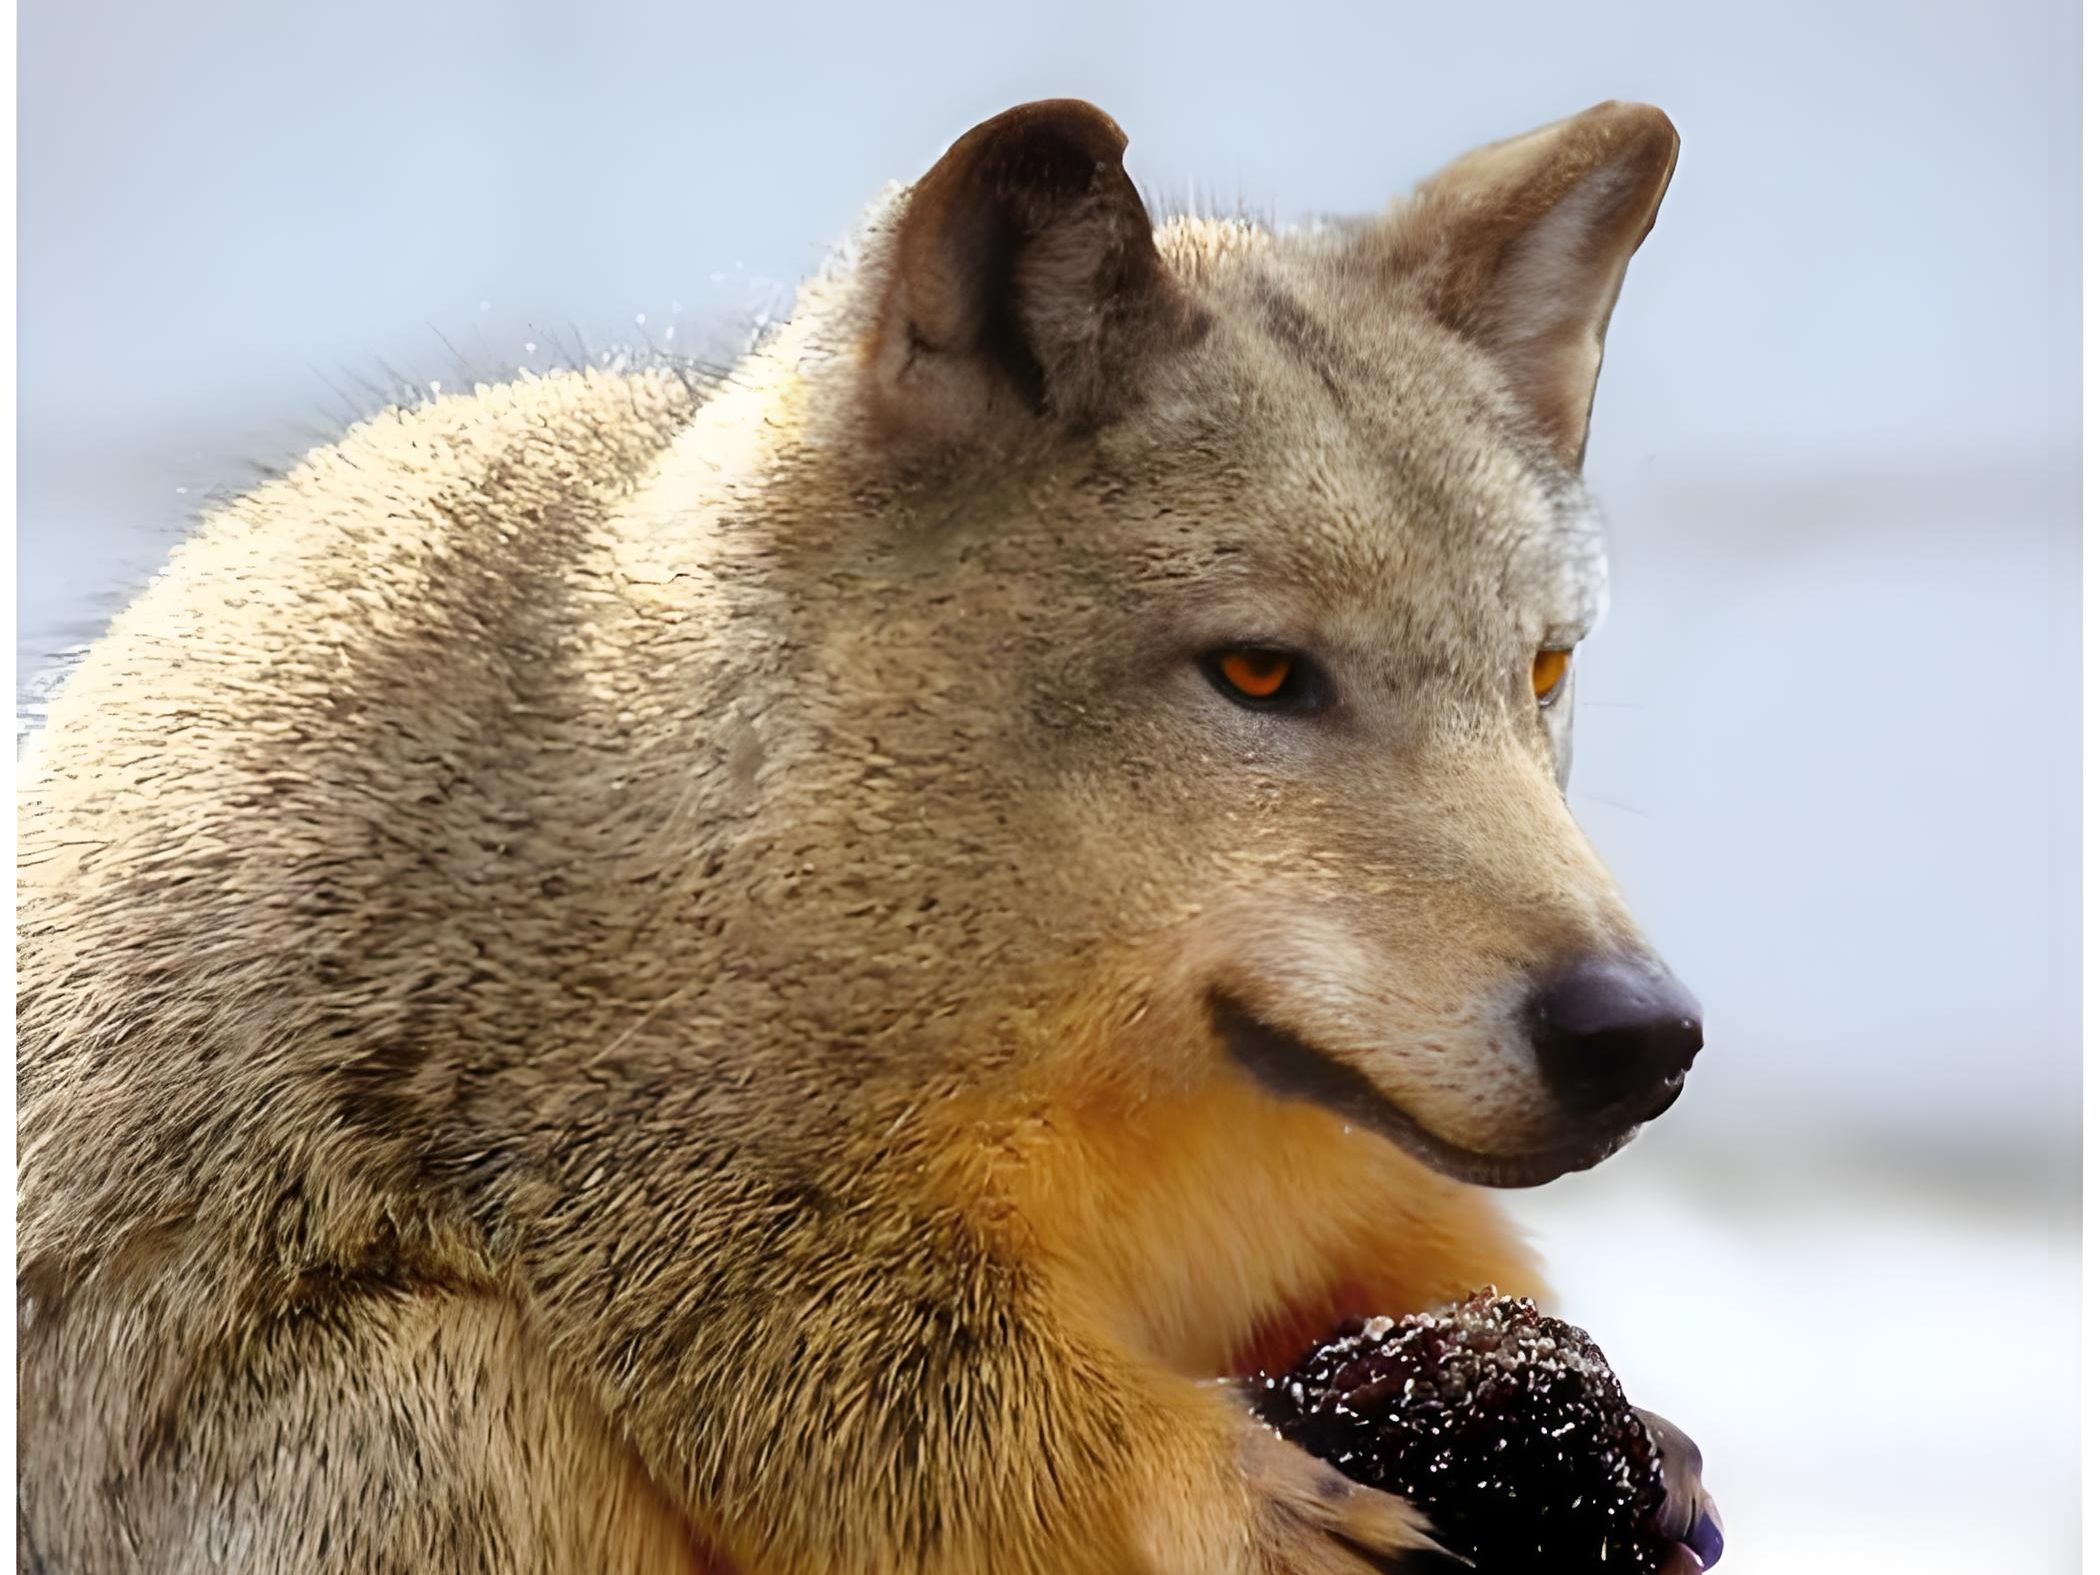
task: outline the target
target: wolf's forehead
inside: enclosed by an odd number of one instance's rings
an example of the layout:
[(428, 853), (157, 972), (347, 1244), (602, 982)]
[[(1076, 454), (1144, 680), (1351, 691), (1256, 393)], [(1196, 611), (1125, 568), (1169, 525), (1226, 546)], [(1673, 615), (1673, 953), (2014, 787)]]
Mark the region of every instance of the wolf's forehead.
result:
[(1275, 518), (1271, 550), (1250, 553), (1250, 568), (1311, 592), (1327, 610), (1380, 621), (1394, 614), (1468, 627), (1514, 614), (1544, 641), (1577, 640), (1602, 618), (1607, 598), (1607, 564), (1602, 526), (1585, 499), (1545, 496), (1520, 488), (1486, 488), (1472, 498), (1445, 487), (1414, 489), (1396, 486), (1347, 508), (1312, 506)]
[(1182, 470), (1191, 497), (1206, 499), (1249, 529), (1248, 564), (1318, 588), (1333, 603), (1432, 596), (1447, 603), (1516, 602), (1538, 608), (1546, 623), (1586, 628), (1603, 611), (1605, 567), (1602, 532), (1585, 489), (1526, 436), (1489, 360), (1417, 310), (1354, 254), (1347, 226), (1303, 236), (1273, 235), (1242, 224), (1188, 223), (1161, 231), (1170, 263), (1203, 298), (1215, 325), (1207, 345), (1160, 401), (1143, 439), (1161, 454), (1191, 456)]

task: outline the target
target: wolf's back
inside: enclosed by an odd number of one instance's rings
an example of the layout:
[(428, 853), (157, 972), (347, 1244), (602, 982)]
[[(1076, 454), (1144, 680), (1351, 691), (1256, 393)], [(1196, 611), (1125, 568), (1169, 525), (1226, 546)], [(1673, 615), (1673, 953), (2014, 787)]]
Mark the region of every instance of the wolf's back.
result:
[[(672, 371), (559, 373), (385, 412), (209, 518), (74, 671), (25, 759), (18, 808), (20, 1249), (26, 1363), (70, 1299), (141, 1267), (164, 1286), (166, 1323), (137, 1337), (167, 1341), (192, 1317), (228, 1326), (234, 1310), (207, 1306), (219, 1268), (181, 1260), (201, 1243), (275, 1262), (272, 1176), (363, 1175), (390, 1153), (406, 1165), (418, 1138), (386, 1128), (395, 1089), (419, 1086), (409, 1059), (439, 1011), (470, 1011), (519, 966), (490, 952), (473, 914), (509, 900), (504, 847), (529, 831), (532, 776), (579, 706), (574, 602), (601, 573), (606, 526), (692, 412), (695, 393)], [(92, 1416), (44, 1417), (24, 1402), (31, 1478), (43, 1428), (90, 1429)], [(109, 1351), (104, 1361), (153, 1371), (152, 1355)], [(316, 1206), (354, 1215), (365, 1205), (345, 1196)]]

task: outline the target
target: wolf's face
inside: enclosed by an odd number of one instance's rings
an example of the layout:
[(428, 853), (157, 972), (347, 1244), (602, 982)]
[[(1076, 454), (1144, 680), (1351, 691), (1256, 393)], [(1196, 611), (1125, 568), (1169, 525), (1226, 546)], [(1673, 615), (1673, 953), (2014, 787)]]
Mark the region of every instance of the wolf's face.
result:
[[(1298, 235), (1184, 220), (1153, 233), (1113, 158), (1121, 140), (1097, 113), (1066, 104), (1015, 112), (964, 140), (912, 197), (868, 354), (869, 399), (886, 444), (925, 454), (926, 493), (960, 524), (928, 535), (923, 514), (873, 551), (909, 559), (907, 575), (875, 573), (889, 618), (910, 631), (912, 713), (929, 720), (921, 744), (939, 748), (942, 695), (996, 736), (1007, 771), (982, 801), (1032, 830), (1057, 873), (1025, 892), (1051, 946), (1131, 958), (1130, 1055), (1227, 1062), (1281, 1095), (1323, 1103), (1462, 1180), (1525, 1185), (1599, 1160), (1674, 1099), (1700, 1041), (1697, 1007), (1649, 952), (1565, 805), (1575, 654), (1604, 606), (1602, 536), (1577, 475), (1606, 317), (1670, 173), (1675, 136), (1656, 112), (1614, 105), (1459, 162), (1386, 220)], [(891, 668), (866, 692), (864, 715), (896, 713)]]
[(1433, 323), (1398, 308), (1375, 263), (1386, 236), (1244, 244), (1226, 258), (1206, 257), (1201, 234), (1169, 240), (1213, 326), (1201, 346), (1177, 360), (1144, 412), (1104, 435), (1100, 465), (1117, 490), (1089, 537), (1113, 615), (1091, 625), (1091, 692), (1066, 695), (1070, 707), (1117, 722), (1043, 748), (1118, 810), (1099, 813), (1103, 889), (1133, 851), (1116, 828), (1171, 827), (1197, 913), (1183, 928), (1176, 984), (1203, 999), (1212, 1032), (1250, 1071), (1281, 1091), (1330, 1101), (1448, 1171), (1472, 1180), (1532, 1181), (1597, 1159), (1672, 1100), (1698, 1043), (1697, 1009), (1651, 957), (1561, 797), (1572, 746), (1574, 656), (1604, 606), (1602, 537), (1582, 491), (1497, 386), (1493, 367)]

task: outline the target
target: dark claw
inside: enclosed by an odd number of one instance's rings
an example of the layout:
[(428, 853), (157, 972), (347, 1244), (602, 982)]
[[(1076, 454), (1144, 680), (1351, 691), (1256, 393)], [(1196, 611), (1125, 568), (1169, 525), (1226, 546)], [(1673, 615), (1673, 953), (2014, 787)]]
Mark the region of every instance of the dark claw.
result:
[(1711, 1501), (1702, 1486), (1703, 1457), (1697, 1445), (1679, 1428), (1658, 1414), (1640, 1409), (1637, 1413), (1651, 1430), (1669, 1468), (1666, 1496), (1653, 1518), (1652, 1527), (1661, 1537), (1681, 1543), (1707, 1567), (1718, 1561), (1722, 1548), (1722, 1535)]
[(1711, 1568), (1721, 1559), (1724, 1541), (1720, 1525), (1712, 1513), (1702, 1511), (1685, 1540), (1706, 1568)]
[(1696, 1443), (1680, 1428), (1655, 1412), (1634, 1408), (1655, 1437), (1659, 1447), (1668, 1455), (1681, 1460), (1691, 1476), (1697, 1477), (1703, 1473), (1703, 1455)]

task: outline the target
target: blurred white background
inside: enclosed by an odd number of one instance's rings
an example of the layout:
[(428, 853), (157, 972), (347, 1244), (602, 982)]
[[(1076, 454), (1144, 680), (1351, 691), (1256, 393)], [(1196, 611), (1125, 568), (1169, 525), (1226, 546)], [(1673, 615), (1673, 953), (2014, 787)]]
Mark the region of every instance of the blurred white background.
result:
[(1033, 96), (1089, 96), (1124, 123), (1133, 173), (1160, 203), (1239, 203), (1283, 217), (1371, 209), (1454, 153), (1616, 96), (1660, 103), (1685, 138), (1676, 182), (1615, 317), (1587, 468), (1615, 529), (1615, 613), (1586, 652), (1573, 800), (1663, 951), (1706, 1003), (1710, 1048), (1677, 1111), (1604, 1169), (1513, 1200), (1545, 1240), (1570, 1316), (1596, 1333), (1639, 1398), (1702, 1440), (1739, 1572), (2071, 1570), (2076, 1546), (2073, 1316), (2078, 1256), (2078, 8), (2069, 0), (1782, 0), (1749, 9), (1601, 0), (1586, 5), (1064, 4), (1013, 17), (990, 8), (367, 0), (357, 6), (25, 0), (20, 17), (20, 660), (29, 714), (52, 663), (133, 593), (208, 495), (238, 488), (407, 384), (722, 335), (781, 302), (886, 179), (911, 177), (977, 118)]

